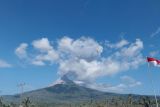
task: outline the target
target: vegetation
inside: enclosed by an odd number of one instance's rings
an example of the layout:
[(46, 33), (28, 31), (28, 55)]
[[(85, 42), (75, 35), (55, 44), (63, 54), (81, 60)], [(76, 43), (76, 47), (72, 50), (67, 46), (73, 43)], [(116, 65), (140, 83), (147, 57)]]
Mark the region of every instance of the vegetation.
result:
[[(146, 96), (142, 96), (138, 98), (138, 99), (134, 97), (130, 94), (126, 97), (128, 98), (124, 97), (116, 97), (116, 96), (112, 98), (108, 99), (109, 98), (106, 98), (102, 100), (96, 100), (92, 98), (90, 100), (82, 102), (76, 103), (71, 102), (65, 103), (61, 102), (63, 103), (48, 103), (36, 102), (32, 102), (29, 97), (28, 97), (24, 99), (19, 103), (14, 103), (12, 102), (8, 103), (3, 101), (3, 98), (0, 98), (0, 107), (156, 107), (155, 101), (154, 101), (153, 97)], [(158, 101), (160, 104), (160, 99)]]

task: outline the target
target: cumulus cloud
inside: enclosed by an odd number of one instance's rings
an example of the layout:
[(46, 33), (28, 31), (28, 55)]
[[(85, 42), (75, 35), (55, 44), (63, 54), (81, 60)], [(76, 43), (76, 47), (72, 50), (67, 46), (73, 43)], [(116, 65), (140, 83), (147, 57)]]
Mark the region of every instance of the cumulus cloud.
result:
[(49, 62), (53, 63), (54, 61), (58, 60), (59, 56), (59, 55), (53, 47), (48, 39), (49, 38), (41, 38), (43, 39), (34, 40), (32, 43), (33, 47), (39, 52), (39, 54), (35, 56), (36, 57), (32, 60), (32, 64), (41, 66), (45, 65), (45, 62)]
[[(126, 71), (130, 69), (135, 69), (139, 67), (144, 61), (143, 54), (142, 56), (143, 43), (140, 39), (136, 39), (136, 41), (132, 43), (126, 42), (121, 42), (121, 41), (115, 44), (112, 44), (118, 50), (113, 52), (112, 54), (104, 58), (101, 54), (103, 53), (103, 46), (100, 45), (100, 44), (93, 40), (96, 45), (92, 45), (96, 47), (102, 47), (100, 48), (102, 51), (98, 51), (101, 53), (94, 53), (94, 57), (89, 53), (83, 54), (83, 51), (79, 51), (83, 49), (79, 48), (74, 48), (75, 50), (73, 51), (76, 51), (80, 53), (82, 52), (82, 54), (74, 54), (76, 53), (72, 51), (69, 49), (73, 49), (70, 47), (74, 47), (70, 44), (80, 40), (76, 40), (66, 38), (69, 39), (65, 42), (66, 43), (63, 49), (66, 53), (72, 52), (69, 54), (69, 58), (63, 59), (63, 60), (59, 62), (59, 73), (61, 76), (66, 75), (74, 77), (75, 81), (84, 85), (90, 88), (97, 89), (103, 91), (110, 91), (115, 92), (119, 90), (118, 92), (122, 91), (129, 87), (132, 87), (137, 86), (141, 84), (140, 82), (135, 82), (128, 84), (121, 83), (117, 85), (114, 86), (106, 84), (101, 84), (95, 83), (95, 80), (100, 77), (113, 75), (122, 72)], [(88, 44), (81, 41), (82, 42), (78, 42), (80, 47), (80, 44), (83, 44), (84, 48), (88, 46)], [(93, 48), (93, 50), (88, 51), (93, 53), (96, 52), (96, 48)], [(121, 44), (121, 46), (117, 47), (119, 46), (116, 44)], [(89, 59), (90, 56), (92, 60), (87, 60)], [(88, 42), (86, 38), (85, 42)], [(122, 41), (126, 41), (128, 40), (124, 40)]]
[(26, 48), (27, 50), (28, 44), (26, 43), (22, 43), (16, 48), (15, 53), (19, 58), (26, 58), (27, 57), (27, 53)]
[(12, 67), (12, 65), (5, 61), (0, 59), (0, 68), (7, 68)]
[(48, 38), (41, 38), (43, 39), (34, 40), (32, 43), (33, 47), (41, 51), (42, 52), (48, 52), (48, 51), (53, 49), (53, 47), (51, 46), (49, 41)]
[(68, 56), (69, 57), (75, 57), (83, 59), (92, 59), (96, 58), (101, 55), (101, 54), (103, 51), (103, 47), (97, 42), (91, 38), (82, 37), (76, 40), (74, 40), (71, 38), (67, 37), (63, 37), (63, 38), (59, 40), (58, 45), (58, 46), (60, 53), (64, 55), (64, 54)]
[[(63, 75), (66, 74), (72, 75), (76, 76), (76, 79), (83, 80), (94, 80), (99, 77), (111, 75), (134, 68), (136, 68), (144, 62), (143, 55), (142, 57), (141, 51), (143, 48), (143, 42), (139, 39), (135, 39), (137, 40), (133, 43), (132, 43), (127, 47), (120, 48), (118, 51), (116, 51), (109, 56), (107, 57), (101, 57), (98, 59), (86, 60), (89, 58), (80, 58), (75, 55), (72, 55), (69, 59), (65, 59), (61, 61), (60, 60), (59, 66), (60, 64), (59, 70), (59, 74)], [(95, 47), (93, 51), (96, 52), (96, 48)], [(84, 43), (82, 42), (80, 43), (84, 45)]]
[[(82, 83), (90, 83), (90, 87), (99, 87), (96, 85), (100, 85), (101, 86), (101, 90), (105, 90), (106, 88), (101, 84), (95, 84), (95, 80), (101, 77), (107, 76), (114, 75), (118, 73), (126, 71), (131, 69), (135, 69), (139, 67), (144, 61), (143, 54), (142, 56), (143, 43), (140, 39), (136, 39), (135, 42), (128, 42), (127, 40), (123, 39), (116, 43), (115, 44), (111, 43), (108, 45), (111, 49), (115, 49), (110, 55), (106, 56), (103, 55), (104, 51), (107, 51), (103, 49), (104, 45), (105, 44), (101, 44), (92, 38), (87, 37), (83, 37), (76, 39), (75, 39), (68, 37), (64, 37), (59, 39), (54, 47), (48, 39), (49, 38), (43, 38), (36, 40), (33, 41), (31, 45), (36, 52), (33, 51), (29, 52), (31, 55), (28, 55), (30, 60), (31, 64), (40, 66), (44, 66), (48, 64), (56, 63), (58, 66), (58, 74), (61, 76), (66, 75), (70, 77), (75, 81)], [(108, 88), (106, 89), (115, 90), (119, 87), (123, 87), (123, 88), (127, 86), (126, 84), (118, 84), (120, 85), (112, 86), (108, 86)], [(17, 49), (22, 50), (26, 50), (26, 47), (20, 45), (21, 48), (17, 48)], [(24, 53), (28, 53), (25, 51), (21, 52)]]
[(20, 59), (24, 59), (25, 60), (31, 64), (38, 66), (42, 66), (46, 65), (46, 62), (49, 62), (51, 64), (56, 60), (60, 57), (59, 56), (55, 49), (53, 47), (48, 39), (49, 38), (40, 38), (42, 39), (34, 40), (31, 45), (34, 47), (32, 47), (35, 51), (34, 53), (28, 52), (27, 53), (28, 44), (24, 43), (22, 43), (16, 48), (15, 53)]
[(76, 79), (86, 81), (92, 81), (99, 77), (112, 75), (118, 73), (120, 68), (120, 62), (112, 61), (113, 60), (104, 59), (104, 61), (92, 60), (94, 61), (88, 61), (84, 59), (68, 59), (70, 60), (66, 60), (61, 62), (60, 61), (59, 74), (63, 76), (63, 75), (68, 74), (66, 75), (71, 75), (75, 76)]

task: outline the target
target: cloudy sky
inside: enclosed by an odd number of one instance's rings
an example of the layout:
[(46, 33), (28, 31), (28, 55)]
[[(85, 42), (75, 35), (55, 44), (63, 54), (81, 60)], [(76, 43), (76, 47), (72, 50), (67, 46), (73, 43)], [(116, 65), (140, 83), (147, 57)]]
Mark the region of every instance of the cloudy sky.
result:
[[(27, 91), (49, 86), (62, 76), (66, 75), (78, 84), (95, 89), (103, 91), (122, 93), (153, 94), (153, 91), (147, 70), (147, 64), (145, 60), (146, 56), (150, 56), (160, 58), (160, 47), (159, 43), (160, 37), (160, 23), (159, 19), (160, 15), (160, 4), (159, 0), (135, 0), (133, 1), (125, 0), (120, 1), (108, 0), (43, 0), (2, 0), (0, 3), (0, 91), (0, 95), (9, 94), (14, 94), (19, 92), (17, 85), (20, 83), (26, 83), (25, 91)], [(160, 75), (160, 68), (155, 68), (151, 68), (152, 73), (151, 77), (153, 78), (156, 91), (160, 96), (160, 87), (158, 83)]]

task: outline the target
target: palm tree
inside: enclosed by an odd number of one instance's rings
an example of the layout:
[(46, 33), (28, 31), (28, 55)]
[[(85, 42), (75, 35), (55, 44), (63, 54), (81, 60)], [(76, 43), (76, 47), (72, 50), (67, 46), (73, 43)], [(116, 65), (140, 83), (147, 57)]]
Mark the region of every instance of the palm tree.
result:
[(0, 97), (0, 107), (3, 107), (2, 97), (1, 99)]
[(132, 100), (132, 95), (130, 93), (128, 96), (128, 106), (131, 107), (133, 103)]
[(147, 101), (146, 97), (142, 97), (142, 103), (144, 106), (145, 107), (149, 107), (149, 105)]
[(28, 106), (32, 103), (31, 102), (29, 98), (28, 96), (23, 102), (22, 100), (22, 105), (23, 103), (24, 107), (30, 107)]
[(146, 96), (146, 99), (148, 103), (149, 107), (151, 107), (151, 102), (150, 97)]

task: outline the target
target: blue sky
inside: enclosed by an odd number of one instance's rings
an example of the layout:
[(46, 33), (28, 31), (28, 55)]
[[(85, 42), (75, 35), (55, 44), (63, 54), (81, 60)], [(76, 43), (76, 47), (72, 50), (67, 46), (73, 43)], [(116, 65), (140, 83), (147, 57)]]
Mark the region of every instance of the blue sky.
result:
[[(13, 94), (18, 92), (17, 84), (23, 82), (27, 83), (26, 90), (36, 89), (47, 86), (53, 83), (53, 81), (57, 80), (59, 77), (57, 73), (58, 69), (58, 65), (54, 63), (55, 64), (47, 64), (44, 66), (36, 66), (18, 58), (18, 57), (15, 53), (16, 48), (20, 46), (21, 43), (27, 43), (28, 45), (30, 55), (34, 50), (31, 45), (33, 41), (43, 39), (41, 38), (46, 38), (55, 45), (58, 45), (56, 40), (60, 40), (65, 36), (71, 38), (75, 41), (80, 39), (82, 36), (89, 37), (98, 43), (102, 43), (104, 50), (102, 54), (103, 57), (107, 57), (110, 53), (106, 50), (110, 49), (114, 54), (117, 50), (116, 49), (110, 48), (105, 45), (105, 41), (110, 41), (109, 44), (115, 44), (122, 40), (125, 40), (129, 42), (128, 47), (135, 42), (138, 37), (143, 43), (143, 48), (140, 52), (143, 57), (147, 56), (151, 54), (156, 58), (160, 58), (159, 55), (160, 23), (159, 19), (160, 15), (160, 0), (136, 0), (132, 1), (128, 0), (117, 1), (113, 0), (54, 0), (1, 0), (0, 3), (0, 59), (9, 64), (5, 67), (0, 67), (0, 90), (3, 92), (0, 94)], [(129, 90), (124, 89), (124, 93), (152, 94), (153, 94), (152, 88), (149, 81), (147, 71), (147, 63), (139, 64), (138, 69), (128, 69), (117, 73), (111, 76), (101, 76), (100, 78), (96, 79), (97, 83), (102, 83), (109, 84), (115, 86), (122, 84), (123, 80), (127, 78), (141, 83), (142, 84), (135, 87), (127, 89)], [(157, 93), (160, 94), (160, 86), (158, 86), (159, 77), (160, 73), (158, 68), (152, 68), (153, 71), (154, 83)]]

